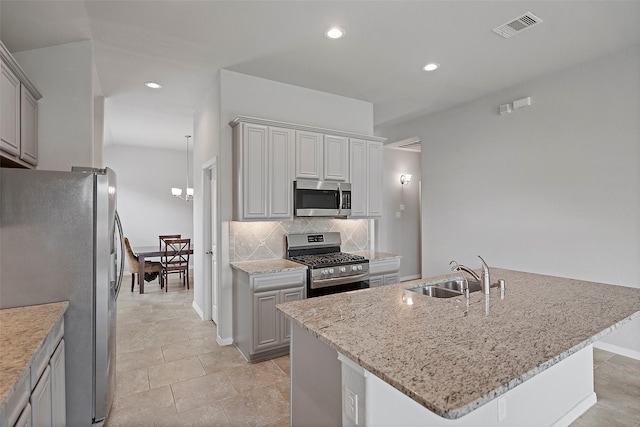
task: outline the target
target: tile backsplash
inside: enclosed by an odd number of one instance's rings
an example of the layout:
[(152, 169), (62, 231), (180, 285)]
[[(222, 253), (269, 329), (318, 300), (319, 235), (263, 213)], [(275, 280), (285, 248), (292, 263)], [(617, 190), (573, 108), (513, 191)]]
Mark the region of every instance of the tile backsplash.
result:
[(326, 218), (297, 218), (293, 221), (271, 222), (231, 222), (230, 229), (230, 258), (232, 262), (283, 258), (285, 254), (285, 234), (308, 233), (334, 231), (341, 233), (342, 251), (357, 251), (370, 249), (369, 234), (369, 220), (350, 220)]

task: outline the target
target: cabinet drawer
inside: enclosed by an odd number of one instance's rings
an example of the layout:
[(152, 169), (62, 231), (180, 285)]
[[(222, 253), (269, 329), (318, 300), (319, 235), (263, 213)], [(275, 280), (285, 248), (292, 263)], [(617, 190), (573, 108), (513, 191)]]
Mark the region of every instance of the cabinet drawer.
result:
[(382, 260), (370, 261), (369, 265), (369, 269), (370, 275), (375, 275), (387, 273), (398, 272), (400, 268), (400, 258), (391, 258)]
[(251, 289), (255, 292), (260, 292), (283, 289), (293, 287), (298, 287), (305, 284), (306, 280), (305, 281), (306, 270), (295, 270), (293, 271), (283, 272), (272, 274), (256, 275), (251, 277)]

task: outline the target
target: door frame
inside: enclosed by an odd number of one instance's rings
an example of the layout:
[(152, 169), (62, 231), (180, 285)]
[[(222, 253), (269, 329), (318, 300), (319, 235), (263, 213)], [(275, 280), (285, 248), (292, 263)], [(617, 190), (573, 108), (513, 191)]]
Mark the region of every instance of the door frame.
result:
[[(217, 194), (219, 194), (218, 182), (219, 178), (219, 172), (217, 156), (214, 157), (202, 164), (202, 192), (203, 198), (202, 202), (203, 214), (202, 240), (204, 249), (202, 252), (204, 303), (203, 311), (205, 320), (212, 320), (217, 323), (217, 313), (214, 312), (213, 305), (213, 301), (220, 301), (220, 291), (219, 286), (220, 272), (218, 267), (214, 273), (212, 266), (211, 257), (207, 252), (215, 245), (216, 249), (215, 254), (215, 264), (219, 267), (219, 232), (220, 228), (219, 219), (219, 207)], [(212, 194), (215, 194), (215, 207), (212, 209)], [(215, 187), (212, 188), (211, 182), (215, 183)]]

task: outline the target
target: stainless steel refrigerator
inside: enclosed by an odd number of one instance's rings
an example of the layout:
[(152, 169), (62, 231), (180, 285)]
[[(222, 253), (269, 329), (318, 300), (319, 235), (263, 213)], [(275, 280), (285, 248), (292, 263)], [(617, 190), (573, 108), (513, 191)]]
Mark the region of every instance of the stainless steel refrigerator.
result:
[(109, 169), (73, 168), (71, 172), (47, 171), (1, 168), (0, 173), (0, 308), (16, 307), (68, 300), (70, 304), (65, 316), (66, 388), (67, 426), (86, 426), (103, 424), (112, 405), (115, 389), (116, 312), (118, 295), (122, 281), (123, 254), (122, 245), (122, 233), (116, 209), (116, 174)]

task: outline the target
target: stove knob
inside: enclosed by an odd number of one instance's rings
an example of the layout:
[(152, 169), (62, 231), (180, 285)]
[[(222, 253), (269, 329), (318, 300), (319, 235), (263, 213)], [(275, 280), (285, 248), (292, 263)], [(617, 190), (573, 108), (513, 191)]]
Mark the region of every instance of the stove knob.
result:
[(354, 265), (351, 267), (352, 271), (356, 271), (358, 270), (358, 266)]
[(345, 273), (346, 271), (346, 267), (340, 267), (339, 271), (342, 273)]
[(322, 270), (321, 273), (322, 275), (326, 275), (328, 274), (328, 270), (326, 269)]
[(357, 268), (360, 272), (362, 269), (362, 265), (358, 265)]
[(334, 269), (332, 268), (331, 268), (327, 271), (329, 271), (329, 274), (333, 274), (334, 273)]

